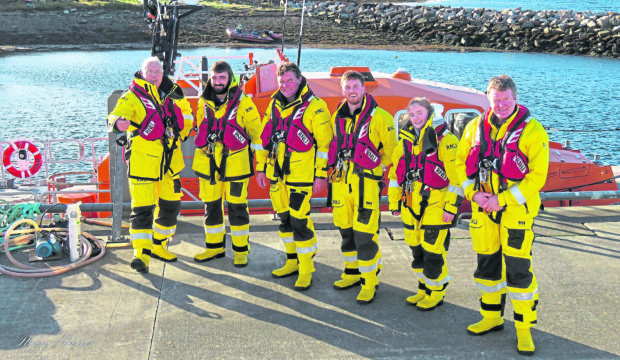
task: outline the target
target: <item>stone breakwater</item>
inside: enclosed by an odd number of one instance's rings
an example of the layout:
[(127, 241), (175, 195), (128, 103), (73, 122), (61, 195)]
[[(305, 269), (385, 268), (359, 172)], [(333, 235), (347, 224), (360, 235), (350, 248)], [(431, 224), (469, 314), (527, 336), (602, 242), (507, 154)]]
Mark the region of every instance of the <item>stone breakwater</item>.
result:
[(414, 6), (385, 3), (354, 3), (329, 1), (312, 3), (307, 8), (307, 15), (321, 19), (332, 20), (339, 24), (372, 29), (383, 32), (411, 38), (425, 44), (464, 47), (476, 47), (489, 49), (601, 56), (620, 58), (620, 14), (615, 12), (606, 13), (584, 12), (577, 12), (569, 10), (543, 10), (539, 11), (516, 9), (495, 10), (482, 8), (469, 9), (438, 6)]

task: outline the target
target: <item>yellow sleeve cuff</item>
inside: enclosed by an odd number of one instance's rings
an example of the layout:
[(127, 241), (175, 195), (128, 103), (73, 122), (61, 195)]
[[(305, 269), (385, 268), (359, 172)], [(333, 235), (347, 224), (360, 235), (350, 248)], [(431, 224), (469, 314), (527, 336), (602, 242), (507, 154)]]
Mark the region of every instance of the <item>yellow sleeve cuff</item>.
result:
[(499, 206), (504, 207), (507, 205), (507, 201), (506, 196), (507, 192), (503, 192), (499, 194), (498, 195), (498, 200)]

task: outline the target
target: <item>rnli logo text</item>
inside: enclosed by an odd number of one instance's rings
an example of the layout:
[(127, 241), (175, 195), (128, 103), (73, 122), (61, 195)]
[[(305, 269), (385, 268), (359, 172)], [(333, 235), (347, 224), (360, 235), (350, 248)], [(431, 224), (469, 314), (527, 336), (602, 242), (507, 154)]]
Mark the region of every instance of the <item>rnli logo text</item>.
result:
[(527, 167), (519, 156), (515, 156), (514, 159), (514, 161), (517, 166), (521, 172), (522, 173), (526, 173), (527, 169)]
[(246, 140), (244, 136), (236, 130), (233, 131), (233, 135), (241, 144), (245, 144)]
[(302, 141), (304, 145), (308, 145), (310, 141), (308, 137), (303, 134), (303, 132), (299, 129), (297, 132), (297, 134), (298, 138)]
[(435, 173), (439, 176), (444, 180), (448, 180), (447, 176), (445, 172), (445, 171), (438, 167), (435, 168)]
[(365, 155), (373, 162), (377, 162), (378, 160), (378, 156), (374, 153), (368, 148), (365, 151)]
[(144, 135), (147, 136), (154, 130), (156, 123), (150, 120), (147, 126), (143, 132)]

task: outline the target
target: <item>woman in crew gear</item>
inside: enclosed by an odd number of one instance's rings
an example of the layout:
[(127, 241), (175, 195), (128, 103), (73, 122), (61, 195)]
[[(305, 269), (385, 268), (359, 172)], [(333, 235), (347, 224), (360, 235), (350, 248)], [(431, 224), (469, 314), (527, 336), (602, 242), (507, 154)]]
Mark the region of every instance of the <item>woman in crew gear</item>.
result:
[(481, 292), (480, 309), (482, 320), (469, 326), (467, 330), (470, 335), (480, 335), (503, 329), (503, 316), (506, 293), (510, 295), (514, 310), (518, 352), (527, 355), (534, 354), (535, 348), (529, 329), (537, 322), (538, 287), (532, 266), (533, 221), (541, 204), (539, 193), (546, 180), (549, 161), (548, 136), (542, 125), (531, 116), (528, 109), (517, 103), (517, 94), (515, 82), (507, 74), (491, 78), (486, 92), (492, 108), (468, 124), (459, 143), (456, 161), (457, 174), (466, 198), (472, 201), (472, 218), (469, 226), (474, 250), (478, 255), (478, 266), (473, 276)]
[(405, 240), (411, 249), (413, 257), (412, 268), (418, 279), (418, 293), (407, 298), (407, 304), (417, 306), (417, 310), (428, 311), (442, 304), (449, 278), (446, 257), (450, 242), (450, 230), (463, 198), (463, 193), (458, 183), (454, 165), (458, 140), (448, 129), (447, 125), (439, 113), (435, 113), (434, 109), (426, 98), (413, 98), (408, 105), (409, 120), (399, 132), (400, 141), (393, 154), (393, 166), (390, 172), (390, 182), (388, 192), (391, 212), (395, 215), (401, 215), (404, 226)]
[(130, 236), (134, 249), (134, 258), (131, 263), (131, 267), (139, 272), (148, 273), (150, 256), (167, 262), (176, 261), (177, 256), (167, 251), (167, 239), (174, 235), (181, 202), (181, 185), (179, 174), (184, 167), (183, 157), (180, 143), (188, 136), (193, 124), (192, 110), (181, 89), (163, 74), (163, 68), (156, 56), (144, 60), (141, 71), (136, 73), (128, 91), (123, 94), (108, 117), (108, 131), (127, 131), (128, 143), (125, 150), (127, 163), (132, 212), (130, 218)]
[(196, 147), (192, 168), (199, 178), (200, 198), (205, 204), (204, 230), (206, 237), (206, 250), (195, 255), (193, 259), (197, 262), (208, 261), (225, 256), (225, 231), (223, 212), (223, 198), (228, 202), (228, 214), (231, 230), (232, 246), (234, 253), (234, 267), (247, 267), (249, 248), (249, 217), (247, 201), (249, 178), (254, 174), (252, 145), (260, 143), (260, 116), (256, 107), (250, 97), (246, 96), (234, 79), (234, 74), (229, 64), (223, 60), (214, 63), (210, 70), (210, 78), (200, 98), (197, 111), (198, 131), (195, 139)]
[(378, 241), (380, 211), (379, 206), (381, 190), (383, 186), (383, 167), (391, 164), (391, 157), (397, 141), (393, 119), (389, 113), (379, 107), (373, 97), (365, 91), (363, 75), (354, 71), (347, 71), (342, 76), (341, 85), (344, 98), (333, 117), (335, 138), (330, 146), (329, 155), (329, 164), (331, 168), (332, 198), (334, 223), (341, 233), (342, 239), (341, 249), (344, 260), (345, 268), (340, 280), (336, 281), (333, 285), (336, 290), (344, 290), (362, 284), (356, 301), (361, 304), (367, 304), (373, 301), (379, 283), (378, 274), (382, 266), (382, 259)]
[(287, 277), (299, 273), (294, 289), (302, 291), (310, 288), (314, 267), (313, 258), (318, 248), (313, 223), (309, 216), (310, 210), (310, 202), (313, 192), (320, 192), (325, 188), (326, 182), (327, 152), (333, 136), (330, 120), (330, 114), (325, 101), (315, 96), (297, 66), (292, 63), (282, 63), (277, 70), (279, 90), (275, 93), (263, 119), (262, 144), (265, 151), (257, 155), (257, 180), (260, 186), (265, 188), (269, 178), (271, 202), (280, 219), (279, 234), (286, 251), (286, 261), (283, 267), (274, 270), (271, 275), (276, 278)]

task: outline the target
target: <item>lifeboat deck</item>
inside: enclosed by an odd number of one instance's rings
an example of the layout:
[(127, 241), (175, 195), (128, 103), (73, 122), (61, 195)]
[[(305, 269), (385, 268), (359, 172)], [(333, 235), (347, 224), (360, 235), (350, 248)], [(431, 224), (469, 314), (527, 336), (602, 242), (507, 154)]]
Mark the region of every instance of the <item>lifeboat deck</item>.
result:
[[(3, 315), (0, 319), (0, 358), (5, 359), (297, 359), (343, 359), (364, 358), (405, 359), (430, 358), (453, 359), (518, 359), (511, 304), (506, 305), (506, 330), (479, 337), (469, 336), (465, 330), (467, 325), (478, 320), (478, 293), (472, 277), (476, 262), (465, 224), (454, 230), (448, 262), (451, 278), (444, 305), (432, 312), (420, 312), (404, 303), (417, 284), (410, 268), (411, 256), (397, 218), (384, 214), (382, 224), (392, 227), (396, 241), (391, 241), (383, 229), (380, 235), (384, 264), (378, 296), (371, 305), (358, 305), (355, 301), (357, 290), (335, 291), (330, 284), (340, 276), (339, 235), (331, 223), (331, 214), (314, 214), (320, 250), (316, 257), (316, 271), (311, 288), (303, 293), (292, 290), (295, 278), (273, 279), (269, 272), (283, 262), (282, 246), (277, 238), (277, 223), (268, 215), (252, 216), (250, 264), (245, 268), (234, 268), (229, 242), (226, 257), (205, 263), (195, 263), (191, 257), (203, 248), (201, 217), (183, 217), (169, 250), (179, 255), (179, 261), (167, 264), (152, 259), (149, 275), (141, 275), (130, 269), (132, 248), (110, 248), (102, 260), (61, 276), (36, 279), (23, 279), (0, 275), (0, 297), (3, 301)], [(537, 357), (547, 359), (617, 359), (620, 355), (620, 276), (620, 206), (549, 209), (540, 215), (535, 226), (534, 265), (540, 288), (539, 324), (533, 331)], [(109, 229), (97, 227), (86, 230), (97, 236), (108, 236)], [(9, 266), (6, 256), (0, 256), (0, 262)], [(27, 255), (14, 252), (24, 262)]]

